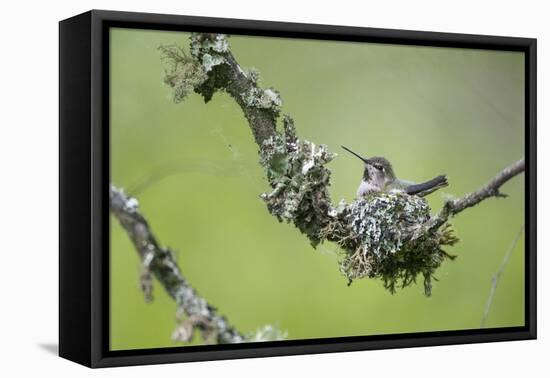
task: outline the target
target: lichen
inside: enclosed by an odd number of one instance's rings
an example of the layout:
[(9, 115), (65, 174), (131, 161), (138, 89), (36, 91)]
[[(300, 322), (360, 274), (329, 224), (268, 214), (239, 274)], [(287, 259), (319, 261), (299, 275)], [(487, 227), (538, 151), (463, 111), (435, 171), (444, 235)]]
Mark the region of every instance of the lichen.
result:
[(198, 57), (202, 51), (210, 50), (217, 53), (221, 54), (225, 53), (229, 51), (229, 44), (227, 39), (227, 35), (223, 34), (205, 33), (191, 33), (190, 39), (191, 41), (191, 52), (193, 56)]
[(253, 67), (249, 67), (246, 72), (246, 76), (254, 83), (258, 83), (260, 80), (260, 75), (259, 71), (255, 68)]
[(246, 335), (245, 337), (247, 342), (258, 342), (275, 341), (279, 341), (287, 339), (288, 333), (279, 329), (279, 328), (271, 324), (267, 324)]
[(191, 49), (190, 47), (191, 54), (196, 60), (200, 62), (203, 70), (206, 73), (210, 72), (214, 67), (225, 63), (226, 59), (224, 55), (229, 49), (229, 43), (225, 34), (214, 34), (192, 33), (190, 38), (191, 40)]
[[(418, 274), (424, 277), (424, 291), (427, 296), (431, 295), (431, 284), (434, 272), (446, 258), (455, 258), (444, 251), (442, 247), (455, 244), (458, 240), (454, 235), (452, 227), (448, 224), (440, 229), (424, 233), (416, 237), (415, 231), (430, 219), (430, 209), (425, 199), (403, 193), (377, 193), (355, 200), (351, 204), (332, 211), (333, 222), (327, 229), (326, 237), (340, 243), (344, 251), (340, 266), (341, 271), (350, 283), (355, 279), (366, 277), (382, 279), (385, 288), (394, 293), (398, 287), (407, 287), (416, 281)], [(332, 231), (342, 224), (351, 225), (342, 236)]]
[(278, 114), (282, 105), (282, 100), (278, 92), (271, 88), (263, 89), (257, 87), (253, 87), (247, 92), (240, 95), (247, 106), (270, 110), (275, 113)]
[(176, 104), (182, 101), (195, 89), (206, 81), (207, 77), (205, 69), (192, 57), (188, 55), (182, 48), (175, 46), (160, 46), (161, 57), (169, 63), (169, 67), (165, 72), (164, 83), (173, 88), (173, 100)]
[(202, 57), (202, 68), (205, 73), (207, 73), (212, 70), (215, 66), (222, 64), (225, 60), (222, 56), (216, 56), (218, 55), (213, 56), (207, 53), (205, 53)]
[(231, 80), (230, 57), (228, 37), (223, 34), (191, 33), (190, 40), (191, 42), (190, 46), (191, 55), (207, 78), (203, 82), (195, 86), (195, 92), (201, 94), (206, 102), (210, 101), (217, 90), (226, 90), (227, 82)]
[(363, 246), (377, 258), (383, 259), (395, 254), (401, 249), (404, 236), (417, 225), (426, 222), (430, 216), (428, 203), (420, 197), (397, 193), (379, 193), (369, 195), (356, 200), (351, 204), (349, 214), (352, 229), (355, 234), (359, 235)]
[(261, 197), (266, 203), (269, 211), (281, 221), (293, 222), (310, 240), (314, 246), (318, 245), (321, 241), (318, 231), (322, 228), (329, 207), (330, 201), (327, 189), (330, 184), (330, 170), (324, 166), (333, 159), (335, 155), (329, 152), (324, 145), (317, 146), (312, 142), (297, 139), (294, 133), (294, 126), (292, 120), (286, 116), (284, 121), (285, 133), (278, 133), (264, 142), (261, 149), (260, 163), (265, 169), (267, 178), (273, 189), (270, 193), (264, 193)]

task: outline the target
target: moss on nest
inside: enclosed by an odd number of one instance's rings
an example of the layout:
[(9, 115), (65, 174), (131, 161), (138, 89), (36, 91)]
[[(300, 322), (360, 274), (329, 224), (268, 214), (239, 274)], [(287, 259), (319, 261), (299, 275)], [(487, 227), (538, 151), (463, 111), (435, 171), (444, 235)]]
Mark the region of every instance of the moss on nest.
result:
[(454, 257), (445, 252), (443, 247), (455, 244), (458, 240), (454, 234), (452, 227), (448, 224), (438, 230), (431, 231), (415, 236), (415, 231), (430, 219), (430, 209), (426, 201), (422, 198), (401, 193), (377, 193), (356, 200), (346, 207), (342, 217), (335, 221), (351, 225), (350, 230), (352, 236), (344, 246), (344, 255), (339, 268), (350, 282), (355, 279), (365, 277), (382, 279), (385, 288), (394, 293), (398, 287), (402, 288), (415, 283), (418, 276), (422, 275), (424, 279), (424, 289), (427, 296), (431, 295), (433, 274), (445, 259)]

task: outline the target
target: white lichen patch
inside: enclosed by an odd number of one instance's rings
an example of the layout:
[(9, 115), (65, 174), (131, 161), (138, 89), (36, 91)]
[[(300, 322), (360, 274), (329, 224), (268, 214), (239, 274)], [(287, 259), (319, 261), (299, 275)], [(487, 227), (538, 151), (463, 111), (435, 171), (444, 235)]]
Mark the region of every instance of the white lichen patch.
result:
[(282, 100), (278, 92), (270, 88), (265, 89), (265, 90), (257, 87), (253, 87), (247, 92), (241, 94), (241, 96), (246, 105), (250, 107), (254, 107), (262, 109), (268, 109), (278, 113), (282, 104)]
[(260, 74), (258, 70), (256, 68), (252, 67), (250, 68), (248, 68), (246, 77), (249, 77), (252, 82), (257, 83), (260, 79)]
[(216, 53), (223, 54), (229, 51), (229, 44), (227, 35), (223, 34), (213, 34), (195, 33), (191, 33), (190, 39), (191, 41), (191, 54), (197, 58), (201, 53), (210, 51)]
[[(315, 145), (314, 143), (310, 143), (311, 150), (310, 153), (310, 159), (306, 160), (305, 161), (302, 166), (302, 175), (306, 175), (311, 168), (315, 165), (315, 161), (314, 157), (315, 153)], [(308, 143), (307, 140), (306, 143)]]
[(128, 199), (128, 200), (125, 204), (125, 210), (131, 213), (135, 213), (138, 210), (139, 204), (138, 200), (132, 197)]
[(246, 342), (256, 342), (275, 341), (279, 341), (287, 339), (288, 333), (279, 329), (280, 328), (270, 324), (268, 324), (258, 328), (255, 332), (251, 333), (246, 336)]
[(221, 53), (226, 53), (229, 49), (229, 43), (227, 37), (227, 35), (223, 34), (216, 34), (215, 33), (214, 38), (208, 39), (203, 42), (203, 48), (206, 49), (210, 49), (216, 52)]
[(206, 73), (210, 72), (215, 66), (225, 63), (225, 59), (223, 56), (219, 55), (213, 55), (206, 53), (202, 55), (202, 68), (205, 74)]
[(349, 206), (352, 230), (359, 236), (364, 250), (382, 259), (394, 254), (400, 250), (403, 244), (405, 236), (410, 234), (413, 229), (427, 221), (430, 217), (428, 203), (420, 197), (397, 193), (381, 193), (356, 200)]
[(226, 34), (214, 34), (192, 33), (190, 38), (191, 40), (191, 45), (190, 49), (191, 55), (198, 63), (199, 61), (204, 74), (209, 73), (216, 66), (226, 63), (225, 55), (229, 50), (229, 43)]

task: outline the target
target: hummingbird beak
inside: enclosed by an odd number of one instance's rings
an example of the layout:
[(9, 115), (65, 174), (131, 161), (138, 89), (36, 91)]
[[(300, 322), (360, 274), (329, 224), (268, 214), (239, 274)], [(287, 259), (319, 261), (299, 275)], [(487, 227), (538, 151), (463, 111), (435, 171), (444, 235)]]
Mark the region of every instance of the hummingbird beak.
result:
[(355, 156), (361, 160), (366, 164), (371, 164), (369, 160), (365, 158), (354, 152), (348, 148), (344, 146), (341, 146), (342, 148)]

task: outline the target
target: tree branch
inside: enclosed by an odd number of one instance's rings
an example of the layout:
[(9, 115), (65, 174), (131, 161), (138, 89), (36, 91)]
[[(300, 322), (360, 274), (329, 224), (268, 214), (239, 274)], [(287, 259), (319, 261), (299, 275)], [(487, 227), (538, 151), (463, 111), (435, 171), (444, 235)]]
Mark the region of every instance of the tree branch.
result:
[[(182, 49), (174, 46), (159, 46), (160, 50), (164, 59), (172, 65), (165, 78), (165, 83), (174, 88), (174, 100), (178, 102), (183, 100), (192, 90), (201, 94), (206, 102), (210, 101), (216, 91), (223, 90), (230, 94), (240, 107), (249, 123), (256, 142), (261, 148), (262, 142), (276, 135), (276, 120), (279, 115), (282, 102), (278, 93), (272, 89), (263, 90), (257, 86), (258, 77), (256, 72), (252, 70), (248, 72), (242, 69), (233, 56), (229, 49), (229, 44), (224, 34), (194, 34), (191, 44), (191, 51), (193, 58), (188, 57)], [(196, 60), (199, 56), (201, 60)]]
[[(205, 299), (200, 296), (182, 275), (171, 251), (160, 246), (151, 230), (147, 221), (138, 210), (138, 202), (133, 198), (127, 197), (121, 189), (111, 186), (110, 193), (110, 209), (127, 233), (139, 254), (143, 263), (142, 286), (145, 290), (146, 297), (151, 298), (151, 273), (157, 278), (167, 292), (177, 302), (179, 315), (185, 314), (188, 318), (184, 319), (179, 316), (181, 321), (179, 326), (174, 333), (174, 339), (180, 341), (190, 341), (193, 335), (193, 329), (199, 329), (206, 343), (240, 343), (247, 339), (233, 328), (223, 316), (217, 315), (214, 307), (207, 303)], [(149, 283), (144, 285), (144, 281)]]
[(493, 197), (506, 197), (507, 195), (500, 192), (500, 187), (509, 180), (525, 170), (525, 163), (523, 158), (505, 168), (500, 172), (484, 186), (477, 190), (468, 194), (461, 198), (453, 200), (447, 201), (439, 212), (439, 213), (431, 218), (428, 228), (438, 228), (448, 220), (448, 218), (454, 216), (466, 209), (474, 206), (486, 199)]
[(222, 34), (191, 33), (190, 58), (180, 49), (160, 47), (164, 59), (172, 63), (164, 81), (174, 89), (174, 101), (179, 102), (192, 91), (202, 95), (207, 103), (216, 91), (229, 93), (243, 111), (260, 151), (260, 163), (264, 168), (272, 192), (261, 194), (270, 213), (280, 221), (292, 223), (308, 238), (314, 247), (326, 240), (337, 243), (345, 253), (339, 269), (350, 280), (365, 277), (382, 279), (385, 287), (393, 293), (396, 287), (405, 287), (416, 281), (418, 275), (423, 275), (426, 295), (430, 295), (432, 275), (445, 259), (452, 258), (442, 247), (454, 245), (458, 240), (447, 221), (449, 217), (492, 196), (501, 196), (498, 190), (501, 185), (524, 169), (523, 160), (505, 170), (486, 186), (462, 199), (448, 202), (436, 216), (432, 217), (428, 203), (422, 198), (401, 193), (378, 193), (359, 198), (348, 204), (342, 201), (335, 207), (328, 192), (331, 172), (326, 166), (336, 155), (329, 152), (325, 146), (299, 139), (296, 135), (293, 120), (286, 114), (283, 120), (283, 131), (278, 131), (276, 127), (282, 101), (278, 93), (273, 88), (261, 89), (258, 84), (258, 74), (254, 71), (246, 71), (240, 66), (230, 50), (227, 37)]
[(467, 208), (474, 206), (483, 200), (490, 197), (506, 197), (506, 195), (501, 193), (499, 190), (503, 184), (515, 176), (524, 171), (525, 168), (524, 159), (522, 158), (510, 166), (504, 169), (493, 178), (488, 184), (476, 191), (469, 194), (458, 200), (452, 201), (451, 208), (451, 213), (455, 215)]

